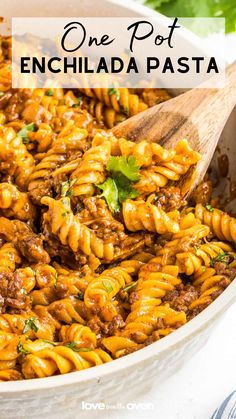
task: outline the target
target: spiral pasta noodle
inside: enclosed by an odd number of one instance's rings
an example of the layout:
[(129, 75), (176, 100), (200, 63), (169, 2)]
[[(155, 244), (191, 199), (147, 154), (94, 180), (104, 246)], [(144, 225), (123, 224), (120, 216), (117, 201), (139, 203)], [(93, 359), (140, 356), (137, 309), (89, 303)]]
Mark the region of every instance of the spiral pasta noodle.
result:
[(187, 275), (191, 275), (200, 270), (203, 265), (207, 267), (211, 266), (211, 262), (220, 255), (226, 252), (232, 252), (233, 255), (233, 249), (228, 245), (224, 243), (218, 242), (207, 242), (209, 243), (202, 244), (192, 249), (188, 252), (178, 253), (176, 255), (176, 263), (179, 268), (181, 273), (185, 273)]
[(34, 219), (35, 215), (35, 209), (29, 199), (28, 194), (24, 192), (20, 192), (16, 186), (8, 183), (4, 182), (0, 184), (0, 210), (4, 216), (17, 218), (20, 220), (25, 221)]
[(211, 303), (230, 283), (230, 279), (228, 279), (223, 275), (217, 275), (213, 269), (207, 268), (205, 272), (200, 274), (196, 274), (195, 277), (194, 284), (196, 287), (200, 286), (200, 296), (190, 304), (189, 309), (192, 310), (200, 308), (205, 307)]
[(89, 327), (79, 324), (75, 323), (71, 325), (63, 325), (60, 330), (59, 337), (61, 342), (68, 343), (72, 342), (76, 343), (75, 347), (78, 348), (84, 348), (82, 347), (91, 348), (96, 348), (97, 344), (97, 340), (96, 335)]
[(11, 381), (17, 381), (23, 379), (22, 374), (18, 371), (14, 369), (8, 369), (0, 371), (0, 382)]
[(93, 195), (94, 189), (94, 184), (102, 183), (105, 179), (105, 173), (106, 165), (110, 156), (111, 146), (110, 142), (105, 139), (101, 140), (100, 144), (96, 146), (92, 146), (87, 152), (85, 152), (81, 162), (71, 176), (71, 179), (75, 179), (72, 189), (73, 193), (73, 196), (86, 195), (88, 196)]
[(235, 243), (236, 241), (236, 222), (235, 218), (231, 217), (226, 213), (218, 209), (214, 208), (210, 208), (210, 211), (205, 208), (200, 204), (197, 204), (195, 211), (195, 216), (201, 220), (205, 224), (209, 226), (212, 232), (218, 239), (222, 240), (226, 240)]
[(36, 204), (40, 203), (40, 199), (45, 195), (50, 195), (53, 186), (50, 180), (53, 171), (64, 164), (67, 160), (67, 156), (68, 152), (74, 152), (80, 150), (83, 143), (87, 136), (87, 131), (82, 129), (77, 129), (73, 135), (70, 134), (64, 137), (59, 137), (55, 142), (52, 148), (49, 149), (46, 154), (41, 160), (35, 167), (32, 173), (29, 178), (29, 183), (28, 190), (30, 195), (32, 199)]
[(96, 349), (91, 351), (78, 353), (67, 347), (62, 346), (58, 346), (52, 349), (46, 349), (26, 356), (22, 366), (22, 371), (25, 378), (40, 378), (50, 376), (58, 372), (64, 374), (73, 371), (77, 371), (92, 367), (92, 366), (99, 365), (112, 360), (110, 356), (104, 351), (100, 349)]
[(141, 201), (126, 200), (123, 205), (122, 211), (126, 227), (131, 231), (146, 230), (151, 232), (155, 232), (159, 234), (164, 234), (170, 232), (174, 233), (178, 232), (179, 228), (178, 220), (179, 216), (178, 211), (170, 213), (166, 213), (160, 208), (154, 205)]
[(89, 256), (93, 254), (97, 257), (107, 260), (112, 260), (114, 253), (113, 244), (105, 244), (86, 226), (80, 223), (78, 217), (74, 216), (71, 210), (70, 203), (70, 199), (66, 197), (56, 201), (49, 197), (44, 197), (41, 201), (42, 205), (49, 205), (49, 211), (45, 214), (44, 219), (45, 223), (49, 223), (53, 234), (57, 235), (63, 245), (68, 245), (72, 250), (74, 252), (82, 251), (85, 255)]
[(104, 103), (95, 99), (92, 99), (83, 104), (83, 107), (88, 110), (89, 113), (95, 117), (98, 122), (102, 125), (104, 125), (108, 128), (112, 128), (117, 124), (125, 120), (126, 116), (120, 112), (116, 112), (113, 108), (109, 107), (106, 107)]
[[(7, 314), (9, 313), (0, 314), (0, 331), (21, 335), (26, 333), (28, 337), (32, 339), (32, 338), (45, 339), (53, 340), (55, 331), (55, 327), (50, 323), (46, 317), (39, 318), (34, 312), (30, 312), (26, 315), (18, 314)], [(30, 326), (32, 320), (37, 327), (33, 329), (30, 327), (28, 331), (25, 327), (29, 324)], [(26, 329), (26, 332), (23, 331)]]
[(94, 97), (105, 104), (109, 108), (113, 108), (116, 112), (120, 113), (124, 113), (125, 115), (130, 116), (134, 115), (146, 109), (147, 105), (140, 99), (138, 95), (130, 93), (127, 88), (109, 89), (103, 89), (97, 88), (91, 89), (82, 89), (82, 91), (86, 96), (94, 98)]
[(95, 307), (102, 310), (103, 317), (107, 320), (111, 320), (117, 313), (116, 309), (114, 305), (111, 301), (118, 292), (132, 281), (131, 277), (126, 269), (118, 266), (114, 268), (106, 270), (100, 275), (96, 278), (92, 279), (89, 283), (86, 289), (84, 297), (85, 305), (90, 308)]
[(23, 190), (27, 190), (29, 178), (34, 168), (34, 160), (32, 155), (28, 152), (26, 147), (23, 143), (21, 138), (17, 136), (13, 129), (2, 126), (0, 126), (0, 157), (1, 161), (0, 168), (5, 171), (9, 175), (14, 177), (16, 184)]

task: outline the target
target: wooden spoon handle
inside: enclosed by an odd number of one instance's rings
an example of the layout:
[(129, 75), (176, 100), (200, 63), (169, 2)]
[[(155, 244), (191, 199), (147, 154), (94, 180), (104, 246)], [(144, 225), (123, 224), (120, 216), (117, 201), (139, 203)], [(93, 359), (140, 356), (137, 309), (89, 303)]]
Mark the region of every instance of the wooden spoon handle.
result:
[(236, 61), (226, 69), (226, 82), (224, 88), (199, 88), (193, 89), (164, 103), (152, 107), (130, 118), (113, 128), (113, 133), (118, 137), (124, 137), (136, 142), (138, 142), (144, 139), (151, 142), (159, 142), (169, 148), (173, 146), (182, 138), (186, 138), (195, 149), (201, 153), (205, 152), (206, 148), (215, 148), (222, 130), (233, 108), (236, 104)]
[[(204, 152), (207, 147), (215, 148), (219, 139), (220, 135), (231, 112), (236, 104), (236, 61), (226, 69), (225, 80), (225, 87), (217, 89), (195, 89), (195, 99), (193, 95), (191, 100), (199, 100), (199, 106), (195, 106), (195, 108), (190, 116), (192, 123), (197, 126), (200, 143), (200, 152)], [(192, 95), (188, 94), (188, 99), (190, 99)]]
[(220, 89), (216, 88), (211, 89), (202, 87), (190, 90), (187, 92), (164, 103), (154, 106), (130, 118), (113, 128), (113, 133), (118, 137), (124, 137), (133, 141), (138, 142), (142, 140), (146, 140), (150, 142), (158, 142), (168, 148), (174, 147), (177, 142), (183, 138), (187, 139), (192, 148), (202, 154), (202, 158), (194, 170), (188, 178), (184, 179), (185, 185), (184, 190), (184, 194), (189, 194), (203, 177), (209, 165), (220, 137), (221, 133), (228, 118), (236, 103), (236, 61), (227, 68), (226, 73), (225, 87)]

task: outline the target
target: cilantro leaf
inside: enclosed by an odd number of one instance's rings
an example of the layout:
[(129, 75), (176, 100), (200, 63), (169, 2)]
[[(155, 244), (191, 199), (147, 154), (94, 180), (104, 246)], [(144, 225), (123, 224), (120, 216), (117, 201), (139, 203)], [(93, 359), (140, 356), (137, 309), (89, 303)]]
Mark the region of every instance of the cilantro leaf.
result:
[(117, 102), (118, 101), (120, 100), (120, 91), (116, 89), (113, 87), (114, 88), (110, 88), (108, 89), (108, 93), (111, 97), (111, 95), (115, 94)]
[(36, 129), (36, 127), (34, 123), (30, 123), (30, 124), (24, 126), (17, 134), (17, 136), (22, 138), (23, 143), (25, 144), (29, 143), (29, 139), (28, 136), (29, 132), (34, 132)]
[(73, 194), (73, 189), (71, 189), (74, 184), (76, 183), (77, 179), (78, 178), (75, 178), (69, 181), (62, 182), (61, 187), (61, 196), (63, 197), (68, 196), (72, 196)]
[(72, 108), (76, 108), (80, 106), (82, 102), (82, 97), (78, 97), (77, 99), (76, 97), (77, 103), (74, 104), (73, 103)]
[(18, 353), (22, 353), (26, 355), (27, 354), (29, 354), (29, 351), (25, 349), (22, 343), (23, 342), (19, 342), (18, 346), (17, 344), (17, 349)]
[(45, 94), (48, 96), (53, 96), (54, 94), (54, 90), (52, 89), (48, 89)]
[(227, 265), (229, 264), (230, 260), (230, 254), (226, 252), (223, 252), (219, 254), (214, 258), (211, 258), (210, 262), (210, 266), (213, 267), (214, 267), (216, 262), (221, 262)]
[(64, 345), (65, 346), (71, 349), (76, 352), (88, 352), (94, 350), (91, 348), (76, 348), (76, 347), (78, 343), (76, 342), (71, 342)]
[(119, 203), (123, 203), (126, 199), (133, 199), (137, 197), (139, 193), (136, 189), (133, 188), (133, 182), (132, 182), (126, 177), (121, 173), (117, 173), (114, 175), (116, 184), (118, 189), (118, 193)]
[(96, 186), (104, 192), (99, 196), (104, 197), (110, 209), (114, 213), (118, 213), (120, 209), (120, 204), (127, 199), (133, 199), (137, 197), (139, 193), (133, 186), (133, 183), (140, 179), (139, 167), (134, 156), (131, 156), (127, 158), (124, 156), (119, 157), (111, 157), (107, 164), (107, 170), (111, 172), (111, 177), (108, 177), (104, 183)]
[(207, 211), (212, 212), (214, 211), (214, 209), (210, 204), (206, 204), (205, 209), (206, 207)]
[(105, 198), (106, 201), (111, 211), (115, 213), (119, 212), (120, 209), (118, 191), (117, 186), (115, 182), (112, 178), (108, 177), (104, 183), (96, 186), (103, 191), (101, 195), (100, 196)]
[(124, 156), (120, 156), (122, 157), (111, 157), (108, 162), (107, 165), (107, 170), (112, 172), (114, 174), (118, 172), (119, 172), (125, 176), (125, 177), (134, 182), (139, 180), (140, 178), (139, 170), (140, 166), (138, 166), (136, 160), (135, 156), (129, 156), (128, 159)]
[(23, 334), (24, 334), (30, 331), (31, 330), (32, 330), (36, 333), (38, 330), (38, 326), (36, 324), (36, 319), (35, 317), (31, 317), (25, 320), (25, 325), (23, 330)]
[(226, 17), (226, 31), (227, 33), (236, 31), (236, 15), (235, 0), (198, 0), (200, 1), (192, 0), (144, 0), (145, 4), (150, 7), (154, 9), (167, 16), (174, 17), (172, 16), (181, 17)]

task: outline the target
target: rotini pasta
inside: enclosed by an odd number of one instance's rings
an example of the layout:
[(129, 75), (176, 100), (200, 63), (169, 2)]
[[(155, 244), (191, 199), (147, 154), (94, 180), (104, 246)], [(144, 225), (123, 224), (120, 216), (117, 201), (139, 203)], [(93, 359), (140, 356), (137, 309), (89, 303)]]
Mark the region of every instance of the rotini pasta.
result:
[(203, 207), (201, 204), (197, 204), (195, 211), (195, 216), (201, 220), (205, 224), (209, 226), (212, 232), (218, 239), (222, 240), (226, 240), (235, 243), (236, 241), (236, 222), (235, 218), (231, 217), (226, 213), (218, 209), (214, 208), (210, 206)]
[(58, 346), (52, 349), (45, 349), (32, 354), (26, 355), (25, 359), (22, 366), (22, 372), (25, 378), (41, 378), (50, 376), (56, 373), (64, 374), (73, 371), (78, 371), (108, 362), (112, 360), (110, 356), (104, 351), (100, 349), (91, 350), (83, 352), (81, 347), (81, 352), (76, 352), (68, 347), (62, 346)]
[(24, 192), (20, 192), (17, 187), (8, 183), (4, 182), (0, 184), (0, 210), (4, 216), (11, 218), (12, 217), (16, 218), (23, 221), (33, 220), (35, 216), (35, 209), (30, 200), (29, 199), (28, 194)]
[(30, 174), (31, 174), (34, 168), (34, 160), (32, 155), (28, 152), (26, 147), (23, 143), (22, 138), (16, 135), (15, 131), (11, 128), (0, 126), (0, 157), (1, 161), (0, 166), (0, 170), (4, 172), (10, 176), (13, 176), (17, 185), (23, 190), (27, 190), (28, 183)]
[(120, 113), (124, 113), (126, 115), (131, 116), (136, 114), (146, 109), (147, 105), (140, 99), (138, 95), (130, 93), (127, 88), (117, 89), (113, 88), (109, 89), (101, 89), (97, 88), (91, 89), (82, 89), (82, 93), (89, 97), (94, 98), (94, 97), (105, 104), (109, 108), (113, 108), (116, 112)]

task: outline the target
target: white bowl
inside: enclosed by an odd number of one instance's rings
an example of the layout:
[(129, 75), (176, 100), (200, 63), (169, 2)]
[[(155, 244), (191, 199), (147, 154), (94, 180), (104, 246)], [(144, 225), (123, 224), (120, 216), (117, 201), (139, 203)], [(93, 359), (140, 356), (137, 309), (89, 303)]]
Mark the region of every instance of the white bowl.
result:
[[(219, 319), (236, 298), (236, 282), (234, 281), (211, 305), (195, 318), (170, 335), (155, 343), (139, 351), (114, 361), (110, 363), (82, 371), (48, 378), (13, 382), (0, 383), (0, 419), (42, 417), (48, 418), (55, 417), (83, 417), (83, 411), (80, 410), (82, 401), (94, 402), (101, 401), (109, 404), (114, 403), (132, 401), (137, 394), (146, 391), (152, 384), (159, 385), (185, 362), (189, 358), (204, 345), (211, 331)], [(113, 1), (101, 0), (62, 0), (56, 3), (45, 0), (38, 0), (32, 4), (32, 0), (12, 0), (5, 3), (1, 13), (7, 18), (14, 16), (134, 16), (151, 16), (154, 12), (132, 1), (122, 0)], [(236, 109), (235, 109), (223, 133), (219, 144), (221, 153), (228, 152), (230, 163), (230, 177), (234, 176), (236, 171), (234, 161), (234, 144), (236, 128)], [(224, 180), (218, 188), (225, 192), (228, 187), (228, 181)], [(214, 156), (213, 163), (217, 171), (218, 151)], [(159, 14), (160, 22), (167, 20)], [(9, 21), (4, 28), (9, 32)], [(90, 417), (94, 417), (92, 412)]]

